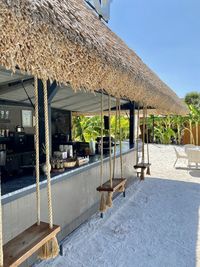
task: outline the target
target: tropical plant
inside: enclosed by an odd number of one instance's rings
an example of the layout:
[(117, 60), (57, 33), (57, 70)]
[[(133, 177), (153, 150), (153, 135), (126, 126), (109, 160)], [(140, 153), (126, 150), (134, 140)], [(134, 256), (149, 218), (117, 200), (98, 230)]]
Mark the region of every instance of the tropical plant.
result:
[(186, 94), (185, 98), (185, 102), (188, 106), (192, 106), (191, 105), (196, 108), (199, 109), (200, 109), (200, 93), (196, 92), (191, 92), (187, 94)]
[(72, 125), (73, 123), (72, 132), (73, 140), (82, 141), (84, 142), (85, 140), (85, 138), (83, 134), (83, 130), (82, 127), (81, 122), (83, 118), (83, 116), (74, 116), (73, 119)]
[(155, 120), (154, 132), (154, 136), (157, 142), (164, 144), (169, 144), (171, 143), (173, 138), (176, 139), (176, 133), (172, 128), (172, 118), (168, 116), (166, 117), (156, 117)]
[[(88, 142), (92, 139), (94, 140), (99, 136), (101, 135), (101, 120), (100, 116), (74, 116), (73, 119), (73, 128), (72, 130), (73, 140), (78, 141)], [(129, 121), (127, 117), (123, 116), (121, 116), (121, 135), (122, 140), (129, 138)], [(111, 136), (115, 137), (115, 116), (111, 116)], [(104, 136), (108, 135), (108, 130), (103, 129), (105, 130), (103, 132)], [(119, 139), (119, 130), (117, 130), (117, 138), (115, 139)]]
[(172, 119), (172, 126), (176, 135), (177, 144), (181, 144), (182, 137), (184, 133), (184, 130), (186, 126), (186, 118), (182, 116), (178, 115), (177, 116), (173, 116)]
[(197, 146), (199, 142), (198, 138), (199, 134), (198, 127), (199, 129), (200, 119), (200, 108), (197, 108), (197, 107), (193, 105), (189, 105), (190, 113), (191, 118), (192, 116), (192, 122), (194, 123), (196, 131), (196, 142)]

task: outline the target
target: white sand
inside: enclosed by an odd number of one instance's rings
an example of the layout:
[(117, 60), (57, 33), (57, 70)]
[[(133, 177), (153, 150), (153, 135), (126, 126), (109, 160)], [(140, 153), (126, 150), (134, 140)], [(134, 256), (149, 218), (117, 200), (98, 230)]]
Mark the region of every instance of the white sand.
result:
[(194, 267), (200, 266), (200, 170), (196, 171), (186, 170), (187, 164), (184, 160), (180, 160), (177, 165), (177, 169), (173, 168), (173, 164), (175, 160), (175, 154), (172, 146), (155, 145), (150, 147), (151, 153), (152, 169), (152, 176), (148, 178), (142, 183), (137, 182), (127, 190), (127, 196), (125, 199), (120, 196), (114, 202), (114, 207), (107, 212), (104, 219), (100, 219), (98, 215), (93, 216), (88, 222), (83, 225), (74, 233), (66, 239), (63, 257), (59, 256), (54, 260), (40, 263), (38, 267), (48, 266), (59, 267), (138, 267)]

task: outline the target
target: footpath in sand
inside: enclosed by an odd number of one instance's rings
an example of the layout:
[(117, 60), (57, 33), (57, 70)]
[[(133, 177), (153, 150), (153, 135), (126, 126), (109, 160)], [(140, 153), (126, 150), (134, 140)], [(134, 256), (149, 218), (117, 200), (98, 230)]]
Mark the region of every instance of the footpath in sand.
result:
[(173, 146), (155, 145), (150, 145), (152, 167), (151, 170), (152, 176), (147, 178), (144, 182), (137, 182), (128, 188), (125, 200), (122, 196), (114, 200), (113, 208), (106, 213), (104, 219), (100, 219), (97, 214), (66, 239), (64, 250), (64, 256), (60, 256), (53, 260), (39, 263), (38, 267), (44, 267), (48, 266), (59, 267), (163, 267), (200, 267), (200, 170), (187, 170), (187, 162), (180, 160), (177, 164), (177, 169), (173, 168), (175, 157)]

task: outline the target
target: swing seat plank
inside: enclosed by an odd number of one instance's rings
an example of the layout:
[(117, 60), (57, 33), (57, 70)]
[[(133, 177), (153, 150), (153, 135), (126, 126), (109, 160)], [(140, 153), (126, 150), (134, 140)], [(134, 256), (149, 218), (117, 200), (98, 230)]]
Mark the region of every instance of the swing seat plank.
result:
[(18, 266), (26, 260), (38, 250), (46, 243), (54, 237), (55, 237), (58, 232), (60, 232), (60, 226), (54, 225), (52, 229), (49, 228), (49, 224), (42, 221), (39, 227), (37, 224), (32, 225), (32, 226), (4, 245), (3, 249), (4, 255), (4, 267), (14, 267)]
[(110, 185), (110, 181), (105, 182), (102, 186), (97, 187), (97, 189), (96, 190), (100, 192), (104, 192), (102, 191), (109, 192), (114, 192), (118, 190), (121, 186), (124, 186), (127, 180), (126, 178), (113, 178), (112, 183), (112, 188)]
[(145, 169), (151, 166), (151, 164), (149, 163), (139, 163), (133, 166), (135, 167), (133, 168), (137, 169), (142, 168), (140, 169)]

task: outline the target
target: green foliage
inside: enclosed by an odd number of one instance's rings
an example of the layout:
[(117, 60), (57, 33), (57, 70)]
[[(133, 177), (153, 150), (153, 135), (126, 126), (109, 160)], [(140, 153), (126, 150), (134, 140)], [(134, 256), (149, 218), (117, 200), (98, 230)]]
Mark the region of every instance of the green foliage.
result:
[[(101, 136), (101, 120), (100, 116), (77, 116), (73, 117), (73, 131), (72, 129), (73, 136), (73, 140), (78, 141), (89, 142), (91, 139), (96, 140), (97, 136)], [(121, 116), (121, 128), (122, 140), (127, 139), (129, 136), (129, 121), (127, 117), (125, 117)], [(115, 116), (111, 116), (111, 134), (114, 138), (115, 134)], [(104, 129), (104, 136), (108, 135), (108, 131)], [(117, 131), (117, 139), (119, 139), (119, 128)]]
[(197, 107), (193, 105), (189, 105), (190, 113), (190, 117), (192, 122), (200, 122), (200, 106), (198, 109)]
[[(150, 134), (150, 138), (152, 141), (153, 137), (152, 126), (154, 120), (154, 138), (156, 142), (164, 144), (170, 144), (173, 138), (180, 145), (185, 130), (190, 131), (188, 124), (191, 122), (193, 126), (196, 122), (200, 123), (200, 93), (196, 92), (191, 92), (186, 95), (185, 101), (188, 105), (190, 112), (188, 116), (167, 116), (163, 117), (159, 116), (149, 116), (147, 121), (148, 127)], [(88, 142), (92, 139), (94, 140), (101, 135), (101, 121), (100, 116), (77, 116), (73, 118), (73, 140), (80, 141), (84, 141)], [(129, 119), (125, 116), (121, 116), (121, 126), (122, 140), (129, 139)], [(115, 116), (111, 116), (111, 135), (115, 138)], [(104, 129), (104, 136), (108, 135), (108, 131)], [(118, 128), (116, 137), (119, 139), (119, 130)], [(143, 123), (141, 119), (141, 124)]]
[(177, 139), (178, 139), (177, 134), (177, 129), (173, 127), (174, 122), (175, 124), (174, 118), (176, 117), (167, 116), (165, 117), (155, 117), (154, 120), (155, 125), (154, 126), (154, 137), (156, 141), (156, 142), (164, 144), (169, 144), (172, 142), (172, 138)]
[(195, 108), (200, 109), (200, 93), (196, 92), (191, 92), (187, 94), (186, 94), (185, 98), (185, 102), (188, 106), (192, 106), (191, 105)]
[[(153, 121), (154, 119), (154, 136), (157, 142), (165, 144), (170, 144), (172, 141), (172, 139), (176, 140), (176, 143), (181, 144), (182, 136), (183, 138), (184, 131), (189, 131), (191, 135), (192, 133), (189, 128), (189, 123), (190, 123), (194, 126), (196, 122), (200, 123), (200, 93), (196, 92), (190, 92), (192, 93), (188, 93), (185, 97), (185, 101), (189, 108), (190, 112), (187, 116), (168, 116), (162, 117), (158, 116), (156, 117), (150, 116), (148, 119), (148, 123), (150, 130), (152, 127)], [(151, 132), (151, 138), (152, 136), (152, 130)], [(192, 138), (194, 139), (193, 135)]]

